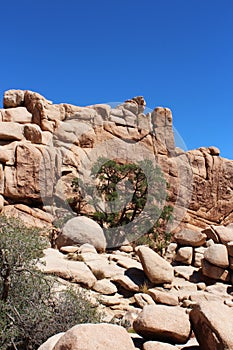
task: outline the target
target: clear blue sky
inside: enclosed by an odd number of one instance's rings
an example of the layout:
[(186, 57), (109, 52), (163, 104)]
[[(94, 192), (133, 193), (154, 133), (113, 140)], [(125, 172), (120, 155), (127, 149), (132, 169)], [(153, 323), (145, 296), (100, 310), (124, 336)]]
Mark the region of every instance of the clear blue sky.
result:
[(0, 76), (0, 93), (3, 97), (3, 91), (12, 88), (35, 90), (57, 103), (66, 102), (83, 105), (113, 101), (122, 101), (136, 95), (144, 95), (148, 107), (163, 106), (169, 107), (173, 110), (174, 125), (184, 140), (189, 149), (214, 145), (220, 148), (222, 156), (233, 159), (233, 13), (233, 0), (227, 0), (113, 0), (88, 0), (82, 1), (76, 0), (38, 1), (1, 1), (0, 31), (1, 35)]

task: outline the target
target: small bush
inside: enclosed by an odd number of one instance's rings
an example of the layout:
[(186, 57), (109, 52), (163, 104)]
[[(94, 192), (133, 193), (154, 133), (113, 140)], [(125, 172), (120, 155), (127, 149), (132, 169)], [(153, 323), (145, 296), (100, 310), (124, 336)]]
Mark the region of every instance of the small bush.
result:
[(105, 275), (103, 271), (101, 270), (96, 270), (92, 271), (97, 280), (100, 280), (105, 278)]
[(148, 283), (144, 282), (139, 288), (140, 292), (146, 294), (150, 293), (148, 292), (149, 288)]
[(36, 264), (44, 249), (48, 243), (44, 238), (40, 237), (38, 229), (32, 228), (30, 229), (25, 227), (18, 221), (0, 217), (0, 350), (35, 350), (52, 335), (67, 330), (76, 324), (81, 323), (95, 323), (100, 321), (101, 317), (89, 301), (86, 295), (82, 292), (71, 289), (56, 292), (56, 281), (54, 277), (50, 276), (46, 276), (36, 269)]

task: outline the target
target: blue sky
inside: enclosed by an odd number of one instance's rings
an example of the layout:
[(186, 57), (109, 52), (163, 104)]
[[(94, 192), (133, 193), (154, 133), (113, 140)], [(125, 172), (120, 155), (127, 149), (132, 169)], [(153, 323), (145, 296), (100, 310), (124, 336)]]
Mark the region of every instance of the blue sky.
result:
[(113, 101), (122, 101), (137, 95), (144, 95), (148, 107), (163, 106), (171, 108), (173, 112), (174, 125), (184, 140), (188, 149), (214, 145), (220, 148), (222, 156), (233, 159), (233, 112), (232, 108), (233, 92), (233, 0), (120, 0), (104, 1), (88, 0), (84, 1), (74, 0), (41, 1), (37, 2), (25, 0), (17, 1), (1, 2), (0, 31), (1, 35), (0, 76), (0, 95), (3, 96), (3, 91), (11, 88), (35, 90), (57, 103), (66, 102), (83, 105)]

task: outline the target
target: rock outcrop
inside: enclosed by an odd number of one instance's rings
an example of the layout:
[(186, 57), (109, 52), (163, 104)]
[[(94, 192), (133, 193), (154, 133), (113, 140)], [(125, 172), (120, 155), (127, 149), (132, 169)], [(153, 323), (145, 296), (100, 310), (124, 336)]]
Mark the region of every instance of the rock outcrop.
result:
[[(194, 348), (207, 349), (232, 349), (232, 330), (229, 321), (232, 317), (233, 303), (233, 161), (221, 158), (217, 147), (201, 148), (187, 153), (175, 147), (171, 112), (168, 108), (158, 107), (151, 111), (146, 111), (144, 97), (138, 96), (114, 107), (104, 104), (81, 107), (68, 104), (54, 104), (39, 94), (31, 91), (9, 90), (4, 94), (4, 108), (0, 110), (0, 209), (4, 215), (21, 218), (27, 225), (40, 227), (55, 234), (53, 243), (56, 248), (48, 248), (37, 266), (45, 273), (57, 275), (64, 285), (75, 284), (88, 290), (90, 297), (98, 307), (106, 312), (105, 322), (116, 320), (141, 335), (138, 339), (139, 348), (146, 350), (159, 349), (185, 349), (194, 341)], [(67, 212), (74, 214), (69, 204), (74, 194), (73, 180), (78, 177), (91, 182), (92, 167), (100, 156), (116, 160), (122, 164), (147, 160), (158, 166), (169, 185), (167, 191), (168, 196), (160, 206), (171, 205), (174, 209), (174, 219), (165, 229), (173, 232), (172, 242), (162, 257), (146, 246), (135, 247), (127, 237), (123, 236), (119, 250), (106, 250), (106, 238), (101, 227), (86, 217), (76, 217), (62, 223), (62, 230), (59, 236), (53, 226), (55, 217), (63, 220)], [(120, 326), (105, 324), (95, 325), (77, 325), (63, 334), (56, 335), (39, 347), (44, 350), (77, 349), (137, 349), (136, 341)], [(84, 213), (92, 213), (93, 207), (91, 201), (85, 203)], [(104, 212), (105, 208), (100, 200), (99, 207)]]
[(233, 172), (233, 164), (231, 160), (226, 159), (219, 157), (219, 150), (213, 147), (209, 147), (187, 152), (188, 157), (192, 168), (193, 176), (193, 187), (192, 198), (190, 203), (188, 212), (189, 216), (189, 223), (202, 227), (205, 227), (206, 223), (209, 224), (213, 223), (225, 225), (232, 222), (233, 215), (232, 213), (233, 207), (232, 200), (233, 180), (232, 176)]
[(228, 224), (232, 222), (233, 202), (233, 162), (229, 160), (219, 157), (219, 150), (215, 147), (203, 148), (185, 153), (175, 148), (174, 137), (172, 127), (172, 114), (168, 108), (157, 107), (153, 111), (145, 113), (145, 100), (141, 96), (129, 100), (113, 108), (104, 104), (85, 107), (80, 107), (67, 104), (54, 104), (39, 94), (31, 91), (15, 90), (9, 90), (4, 93), (4, 109), (0, 109), (0, 193), (3, 197), (5, 205), (12, 204), (26, 204), (36, 208), (43, 205), (48, 210), (55, 212), (54, 201), (63, 201), (71, 195), (70, 181), (80, 172), (80, 167), (86, 166), (86, 158), (90, 157), (91, 161), (98, 156), (98, 152), (103, 156), (111, 154), (116, 159), (122, 158), (126, 161), (134, 161), (136, 155), (139, 160), (146, 156), (156, 160), (170, 186), (168, 192), (170, 202), (174, 207), (174, 221), (170, 228), (176, 229), (178, 224), (183, 220), (183, 226), (192, 230), (194, 226), (206, 228), (210, 225)]

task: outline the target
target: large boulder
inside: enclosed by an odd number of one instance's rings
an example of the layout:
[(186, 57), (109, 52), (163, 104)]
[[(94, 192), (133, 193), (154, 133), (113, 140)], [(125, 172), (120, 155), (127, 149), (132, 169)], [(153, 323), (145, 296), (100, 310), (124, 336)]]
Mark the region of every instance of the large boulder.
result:
[(232, 225), (224, 226), (216, 226), (212, 225), (212, 227), (216, 233), (219, 239), (222, 244), (226, 244), (231, 241), (233, 240), (233, 227)]
[(200, 345), (200, 348), (204, 350), (233, 350), (233, 325), (232, 321), (233, 317), (233, 309), (221, 303), (212, 301), (213, 302), (207, 301), (209, 302), (203, 302), (197, 307), (191, 310), (190, 315), (190, 319), (192, 324), (192, 328)]
[(175, 261), (182, 263), (186, 265), (191, 265), (193, 257), (193, 248), (191, 247), (180, 247), (177, 251), (176, 256), (174, 258)]
[(175, 233), (174, 238), (177, 243), (181, 245), (188, 246), (197, 247), (201, 246), (205, 243), (206, 239), (207, 236), (203, 233), (201, 231), (197, 231), (188, 229), (185, 229), (177, 233)]
[(230, 281), (230, 272), (226, 269), (216, 266), (210, 263), (205, 259), (203, 259), (202, 262), (202, 271), (203, 275), (208, 277), (212, 279), (221, 281), (228, 282)]
[(93, 287), (93, 290), (97, 292), (102, 294), (107, 295), (115, 294), (117, 291), (117, 287), (108, 279), (103, 279), (96, 281), (96, 282)]
[(54, 132), (60, 121), (64, 120), (65, 116), (65, 109), (62, 104), (58, 105), (53, 105), (51, 101), (48, 100), (38, 93), (27, 90), (24, 96), (24, 105), (27, 109), (33, 116), (33, 122), (39, 125), (43, 131), (47, 131)]
[(146, 305), (151, 305), (155, 304), (155, 303), (152, 298), (151, 296), (146, 293), (135, 293), (134, 295), (134, 299), (137, 305), (141, 308), (142, 308)]
[(215, 244), (207, 248), (204, 254), (204, 258), (210, 263), (217, 266), (224, 268), (227, 268), (229, 265), (228, 253), (227, 248), (225, 245), (221, 244)]
[(119, 350), (117, 349), (126, 350), (135, 350), (134, 345), (129, 335), (126, 330), (122, 327), (116, 325), (101, 323), (103, 324), (85, 324), (77, 325), (73, 327), (69, 330), (62, 336), (52, 350), (92, 350), (96, 349), (101, 350)]
[(38, 125), (34, 124), (27, 124), (25, 125), (24, 126), (24, 135), (27, 140), (33, 143), (37, 144), (41, 144), (42, 142), (42, 131)]
[[(28, 203), (43, 202), (41, 197), (52, 198), (53, 194), (54, 184), (56, 176), (59, 171), (56, 161), (56, 150), (53, 148), (40, 145), (35, 145), (28, 142), (18, 142), (15, 147), (15, 160), (13, 165), (5, 166), (4, 172), (5, 178), (4, 196), (14, 202), (20, 203)], [(11, 124), (10, 122), (5, 124)]]
[(138, 284), (133, 281), (129, 276), (121, 274), (118, 275), (111, 278), (112, 281), (118, 284), (126, 290), (134, 292), (139, 292), (140, 288)]
[(59, 248), (63, 246), (72, 245), (81, 245), (87, 243), (91, 244), (95, 247), (97, 251), (104, 251), (106, 247), (106, 241), (103, 230), (96, 222), (84, 216), (78, 216), (67, 221), (62, 229), (62, 234), (57, 237), (56, 243)]
[(150, 281), (155, 284), (171, 283), (173, 280), (174, 274), (173, 267), (164, 259), (158, 254), (148, 247), (144, 246), (138, 246), (136, 250), (142, 264), (144, 272)]
[(158, 145), (158, 149), (159, 153), (166, 154), (170, 154), (174, 153), (175, 147), (174, 136), (172, 128), (172, 114), (170, 109), (162, 107), (156, 107), (152, 113), (151, 118), (155, 133), (155, 135)]
[(0, 125), (0, 140), (9, 141), (13, 141), (20, 140), (24, 139), (23, 131), (23, 127), (21, 124), (12, 122), (1, 122)]
[(24, 97), (25, 91), (21, 90), (17, 90), (11, 89), (13, 90), (9, 90), (4, 93), (4, 98), (3, 102), (4, 108), (12, 108), (20, 106), (22, 106), (24, 101)]
[(145, 339), (169, 342), (173, 344), (182, 344), (187, 342), (190, 336), (191, 328), (188, 315), (186, 314), (185, 310), (179, 307), (175, 307), (160, 305), (146, 305), (133, 324), (134, 330)]
[(5, 109), (0, 110), (0, 112), (2, 115), (2, 121), (5, 122), (14, 122), (22, 124), (29, 123), (31, 123), (32, 119), (32, 114), (28, 112), (26, 108), (24, 107), (19, 107), (15, 108), (11, 108), (4, 110)]

